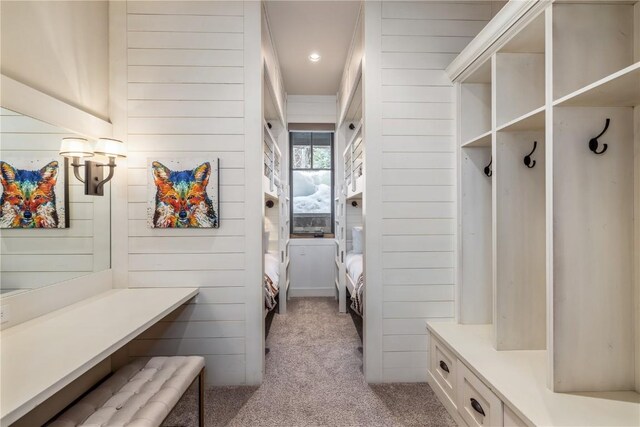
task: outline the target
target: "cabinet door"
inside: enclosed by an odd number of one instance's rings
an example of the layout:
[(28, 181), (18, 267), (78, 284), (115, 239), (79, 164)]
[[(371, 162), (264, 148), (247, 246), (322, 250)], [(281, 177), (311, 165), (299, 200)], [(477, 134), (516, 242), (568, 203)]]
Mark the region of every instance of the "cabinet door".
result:
[(501, 400), (460, 361), (458, 361), (457, 384), (458, 410), (466, 423), (470, 426), (503, 426), (503, 412)]

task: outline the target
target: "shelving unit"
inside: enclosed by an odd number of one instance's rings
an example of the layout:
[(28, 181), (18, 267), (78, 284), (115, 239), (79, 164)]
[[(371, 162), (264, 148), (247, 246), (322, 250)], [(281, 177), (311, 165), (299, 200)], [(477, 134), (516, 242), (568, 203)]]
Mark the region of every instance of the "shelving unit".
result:
[[(335, 184), (334, 205), (335, 255), (335, 277), (336, 293), (339, 303), (339, 312), (344, 313), (348, 311), (350, 303), (347, 299), (347, 274), (345, 262), (348, 251), (352, 249), (351, 227), (364, 224), (361, 211), (364, 186), (365, 152), (363, 117), (363, 106), (364, 102), (363, 85), (364, 66), (363, 59), (364, 44), (363, 9), (361, 9), (346, 60), (337, 97), (337, 106), (336, 129), (334, 143), (334, 174)], [(360, 208), (355, 208), (351, 204), (356, 199), (359, 203)], [(354, 222), (356, 211), (358, 219)]]
[[(625, 399), (637, 406), (637, 416), (623, 422), (640, 423), (640, 228), (634, 221), (640, 212), (640, 1), (549, 1), (527, 0), (509, 2), (447, 70), (457, 87), (459, 163), (458, 323), (481, 325), (497, 354), (536, 355), (544, 364), (521, 379), (523, 388), (530, 379), (547, 385), (551, 394), (593, 392), (593, 405), (605, 408), (607, 393), (627, 392)], [(450, 325), (452, 332), (438, 338), (455, 353), (460, 343), (446, 341), (461, 325)], [(468, 358), (462, 362), (492, 390), (492, 385)], [(437, 386), (439, 374), (436, 362), (429, 371)], [(524, 164), (527, 154), (535, 162), (532, 168)], [(503, 395), (506, 421), (509, 395)], [(491, 161), (491, 178), (483, 172)], [(611, 415), (612, 424), (622, 422)]]
[(263, 110), (263, 153), (266, 173), (263, 177), (263, 207), (267, 201), (273, 202), (272, 207), (264, 210), (264, 230), (269, 232), (269, 238), (268, 247), (262, 250), (272, 252), (280, 261), (279, 276), (278, 312), (286, 315), (290, 279), (289, 275), (290, 255), (290, 197), (287, 172), (288, 168), (288, 137), (286, 122), (286, 98), (278, 59), (271, 35), (270, 27), (265, 9), (262, 16), (262, 39), (263, 81), (262, 88)]

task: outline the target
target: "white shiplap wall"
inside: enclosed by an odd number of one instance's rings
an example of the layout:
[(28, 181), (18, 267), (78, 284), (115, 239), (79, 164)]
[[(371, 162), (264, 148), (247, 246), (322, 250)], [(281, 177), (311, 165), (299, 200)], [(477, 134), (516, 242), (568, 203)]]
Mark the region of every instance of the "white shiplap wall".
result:
[(425, 326), (427, 320), (451, 320), (455, 317), (454, 284), (456, 211), (455, 204), (455, 127), (454, 90), (443, 70), (483, 27), (491, 17), (491, 3), (415, 2), (382, 2), (381, 33), (381, 75), (382, 121), (381, 141), (382, 171), (367, 169), (367, 173), (382, 173), (382, 318), (382, 380), (386, 382), (401, 381), (427, 381), (427, 336)]
[(336, 96), (306, 95), (287, 95), (287, 119), (288, 123), (335, 123), (336, 119)]
[[(255, 382), (262, 368), (249, 366), (247, 327), (249, 314), (248, 270), (246, 229), (245, 151), (250, 145), (245, 139), (245, 112), (249, 110), (245, 102), (245, 2), (127, 2), (128, 140), (129, 146), (128, 195), (128, 278), (130, 287), (197, 286), (201, 291), (195, 300), (149, 330), (130, 346), (130, 355), (202, 355), (206, 358), (207, 384), (242, 384)], [(181, 157), (204, 159), (220, 158), (220, 205), (221, 227), (217, 229), (158, 230), (147, 227), (147, 160), (149, 156), (170, 158)], [(261, 33), (258, 24), (253, 32)], [(259, 150), (257, 142), (252, 148)]]

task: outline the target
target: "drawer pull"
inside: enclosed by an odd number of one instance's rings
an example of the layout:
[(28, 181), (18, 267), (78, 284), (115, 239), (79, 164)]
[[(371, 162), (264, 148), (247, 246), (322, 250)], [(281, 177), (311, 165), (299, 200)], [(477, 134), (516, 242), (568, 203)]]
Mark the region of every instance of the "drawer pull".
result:
[(443, 361), (441, 360), (439, 363), (440, 368), (444, 371), (448, 373), (450, 372), (448, 365)]
[(484, 411), (481, 405), (476, 399), (472, 398), (470, 400), (472, 408), (477, 412), (481, 414), (482, 416), (486, 416)]

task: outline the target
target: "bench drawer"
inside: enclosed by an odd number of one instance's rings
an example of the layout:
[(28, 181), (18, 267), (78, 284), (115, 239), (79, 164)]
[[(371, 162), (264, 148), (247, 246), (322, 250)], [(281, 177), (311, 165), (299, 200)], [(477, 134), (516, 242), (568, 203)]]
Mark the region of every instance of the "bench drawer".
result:
[(466, 423), (470, 426), (503, 426), (503, 410), (501, 400), (461, 362), (458, 360), (458, 368), (457, 377), (458, 385), (457, 389), (458, 401), (458, 410)]
[(456, 390), (458, 363), (456, 357), (439, 341), (432, 335), (430, 337), (430, 364), (429, 369), (432, 375), (440, 386), (451, 402), (454, 408), (457, 408)]

